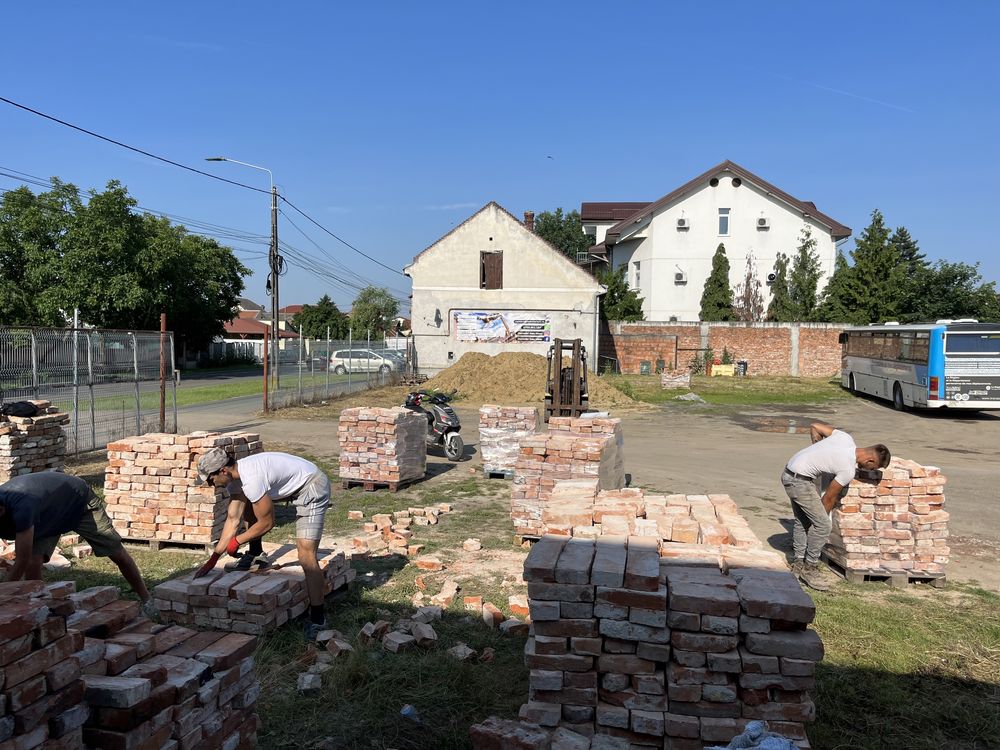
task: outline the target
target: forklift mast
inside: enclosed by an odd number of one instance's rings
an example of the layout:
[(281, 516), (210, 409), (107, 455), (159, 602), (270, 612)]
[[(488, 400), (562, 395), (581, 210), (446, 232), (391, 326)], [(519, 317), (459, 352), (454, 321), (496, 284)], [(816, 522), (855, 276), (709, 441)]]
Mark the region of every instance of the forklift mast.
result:
[[(550, 416), (565, 416), (576, 417), (588, 411), (589, 401), (586, 350), (581, 339), (568, 340), (554, 339), (547, 356), (548, 364), (544, 416), (544, 421), (548, 422)], [(569, 366), (563, 366), (564, 358), (569, 358)]]

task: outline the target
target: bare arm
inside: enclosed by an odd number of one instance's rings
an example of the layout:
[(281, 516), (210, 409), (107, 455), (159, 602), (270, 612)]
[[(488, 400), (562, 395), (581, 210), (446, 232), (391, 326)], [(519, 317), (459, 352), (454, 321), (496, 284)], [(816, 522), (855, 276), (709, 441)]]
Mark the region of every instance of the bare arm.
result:
[(261, 537), (273, 528), (274, 524), (274, 509), (272, 500), (268, 495), (264, 495), (260, 500), (253, 504), (253, 509), (257, 520), (250, 528), (237, 537), (237, 541), (242, 544), (253, 539)]
[(32, 526), (27, 529), (16, 534), (15, 539), (15, 562), (7, 576), (7, 581), (18, 581), (25, 577), (29, 569), (33, 552), (33, 536), (34, 530)]
[(218, 543), (215, 548), (215, 553), (221, 555), (225, 553), (229, 542), (236, 534), (243, 517), (245, 498), (241, 494), (232, 497), (227, 510), (227, 517)]
[(831, 425), (821, 422), (815, 422), (810, 425), (811, 442), (815, 443), (831, 435), (835, 428)]
[(832, 479), (821, 500), (824, 507), (827, 512), (832, 511), (839, 501), (839, 495), (844, 486)]

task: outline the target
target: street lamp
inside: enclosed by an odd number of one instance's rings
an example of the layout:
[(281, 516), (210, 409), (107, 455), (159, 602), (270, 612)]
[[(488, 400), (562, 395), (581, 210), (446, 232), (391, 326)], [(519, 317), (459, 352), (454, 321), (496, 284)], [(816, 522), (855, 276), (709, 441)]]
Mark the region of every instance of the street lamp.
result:
[[(278, 196), (271, 170), (261, 166), (221, 156), (207, 157), (205, 161), (220, 162), (229, 162), (266, 172), (269, 174), (271, 201), (271, 234), (269, 256), (269, 264), (270, 272), (268, 280), (271, 294), (271, 329), (273, 334), (271, 344), (272, 359), (274, 376), (274, 392), (280, 387), (279, 334), (279, 274), (281, 263), (278, 246), (278, 228), (277, 224), (278, 208)], [(265, 411), (269, 407), (265, 402)]]

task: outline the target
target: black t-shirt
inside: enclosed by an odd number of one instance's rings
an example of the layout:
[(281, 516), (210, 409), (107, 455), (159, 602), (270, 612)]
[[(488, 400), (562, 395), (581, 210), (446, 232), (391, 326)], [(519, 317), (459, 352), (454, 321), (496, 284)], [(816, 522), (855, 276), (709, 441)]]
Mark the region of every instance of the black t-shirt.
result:
[(10, 540), (18, 533), (34, 525), (34, 539), (40, 539), (50, 537), (72, 531), (79, 521), (90, 499), (91, 491), (86, 482), (80, 478), (56, 472), (47, 471), (15, 477), (0, 486), (0, 505), (6, 510), (0, 518), (0, 537)]

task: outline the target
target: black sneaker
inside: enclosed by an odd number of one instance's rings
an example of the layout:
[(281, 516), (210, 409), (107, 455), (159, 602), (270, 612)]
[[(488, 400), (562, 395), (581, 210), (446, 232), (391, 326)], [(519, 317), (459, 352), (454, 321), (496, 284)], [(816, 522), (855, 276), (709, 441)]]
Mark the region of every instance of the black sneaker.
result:
[(251, 553), (244, 553), (235, 561), (224, 564), (224, 570), (231, 572), (250, 572), (264, 570), (272, 566), (266, 555), (262, 553), (256, 556)]

